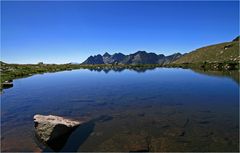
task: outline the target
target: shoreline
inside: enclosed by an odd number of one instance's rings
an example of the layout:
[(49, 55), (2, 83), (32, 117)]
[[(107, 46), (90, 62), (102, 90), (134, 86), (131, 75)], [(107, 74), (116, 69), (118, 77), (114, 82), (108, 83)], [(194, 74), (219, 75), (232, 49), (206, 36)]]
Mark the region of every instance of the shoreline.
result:
[(7, 64), (2, 62), (1, 65), (1, 84), (0, 88), (1, 92), (4, 88), (5, 90), (4, 83), (12, 83), (12, 80), (29, 77), (37, 74), (52, 73), (64, 71), (68, 71), (80, 69), (99, 70), (113, 70), (130, 69), (138, 71), (146, 69), (152, 69), (161, 67), (164, 68), (175, 68), (190, 69), (201, 70), (208, 71), (206, 70), (222, 71), (239, 70), (239, 63), (194, 63), (172, 64), (163, 65), (155, 64), (143, 64), (133, 65), (111, 64), (97, 64), (93, 65), (73, 64)]

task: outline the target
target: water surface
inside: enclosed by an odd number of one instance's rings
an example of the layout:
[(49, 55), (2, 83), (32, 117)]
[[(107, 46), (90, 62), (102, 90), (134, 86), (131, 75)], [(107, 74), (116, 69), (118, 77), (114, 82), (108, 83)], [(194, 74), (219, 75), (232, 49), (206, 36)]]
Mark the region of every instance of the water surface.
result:
[(157, 68), (152, 70), (129, 70), (109, 71), (77, 70), (43, 74), (21, 79), (14, 80), (14, 87), (5, 90), (1, 97), (1, 143), (2, 151), (51, 151), (51, 148), (47, 148), (37, 141), (34, 135), (33, 128), (33, 115), (38, 114), (50, 114), (74, 118), (75, 119), (85, 119), (89, 120), (88, 124), (81, 126), (72, 133), (66, 143), (61, 149), (61, 151), (190, 151), (238, 151), (239, 137), (239, 126), (238, 122), (239, 110), (239, 86), (236, 75), (232, 78), (227, 75), (211, 73), (180, 69)]

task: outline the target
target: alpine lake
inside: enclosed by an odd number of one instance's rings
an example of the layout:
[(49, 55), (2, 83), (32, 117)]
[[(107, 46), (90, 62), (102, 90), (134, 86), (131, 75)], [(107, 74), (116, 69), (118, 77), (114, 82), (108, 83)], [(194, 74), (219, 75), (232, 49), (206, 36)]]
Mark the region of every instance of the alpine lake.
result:
[[(54, 151), (77, 152), (103, 152), (107, 151), (116, 152), (146, 151), (153, 152), (171, 152), (180, 151), (191, 152), (198, 151), (235, 152), (239, 151), (239, 71), (208, 71), (174, 68), (155, 68), (151, 69), (104, 69), (92, 70), (84, 69), (51, 73), (40, 74), (25, 78), (17, 79), (13, 81), (14, 87), (5, 89), (1, 95), (1, 144), (2, 152), (43, 152)], [(37, 114), (49, 115), (49, 114), (81, 120), (88, 121), (73, 131), (61, 146), (46, 146), (37, 140), (34, 131), (34, 127), (33, 116)]]

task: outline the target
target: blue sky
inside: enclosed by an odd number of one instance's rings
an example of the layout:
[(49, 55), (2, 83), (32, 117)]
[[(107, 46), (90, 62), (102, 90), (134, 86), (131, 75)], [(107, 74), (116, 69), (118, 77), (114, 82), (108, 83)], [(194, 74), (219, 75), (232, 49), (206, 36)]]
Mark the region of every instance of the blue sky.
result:
[(111, 1), (99, 2), (64, 1), (40, 2), (27, 1), (23, 2), (15, 2), (1, 2), (1, 60), (5, 62), (14, 63), (36, 63), (42, 61), (46, 63), (56, 63), (81, 62), (91, 55), (107, 52), (111, 53), (120, 52), (127, 54), (142, 50), (168, 55), (177, 52), (185, 53), (203, 46), (231, 40), (239, 34), (239, 18), (238, 1), (221, 1), (217, 2), (201, 1), (176, 2), (172, 1), (168, 2), (161, 1), (143, 2), (115, 2)]

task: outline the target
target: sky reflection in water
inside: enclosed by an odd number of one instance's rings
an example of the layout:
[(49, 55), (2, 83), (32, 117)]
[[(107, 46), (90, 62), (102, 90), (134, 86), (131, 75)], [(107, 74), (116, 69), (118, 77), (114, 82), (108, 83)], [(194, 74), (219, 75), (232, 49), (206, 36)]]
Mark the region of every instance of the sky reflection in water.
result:
[(85, 118), (92, 120), (103, 117), (108, 119), (95, 120), (91, 130), (85, 128), (86, 138), (81, 144), (74, 142), (75, 138), (81, 137), (83, 132), (78, 129), (72, 134), (62, 151), (68, 151), (74, 148), (74, 151), (188, 151), (237, 151), (239, 142), (238, 137), (238, 120), (239, 104), (238, 100), (239, 86), (237, 78), (238, 72), (231, 73), (232, 77), (225, 73), (224, 78), (220, 73), (203, 72), (181, 69), (156, 68), (156, 69), (143, 71), (143, 70), (136, 71), (132, 70), (110, 71), (77, 70), (43, 74), (21, 79), (14, 80), (14, 87), (5, 90), (1, 97), (1, 105), (2, 151), (37, 151), (44, 148), (35, 139), (33, 131), (33, 120), (32, 118), (34, 114), (50, 114), (70, 117), (78, 119)]

